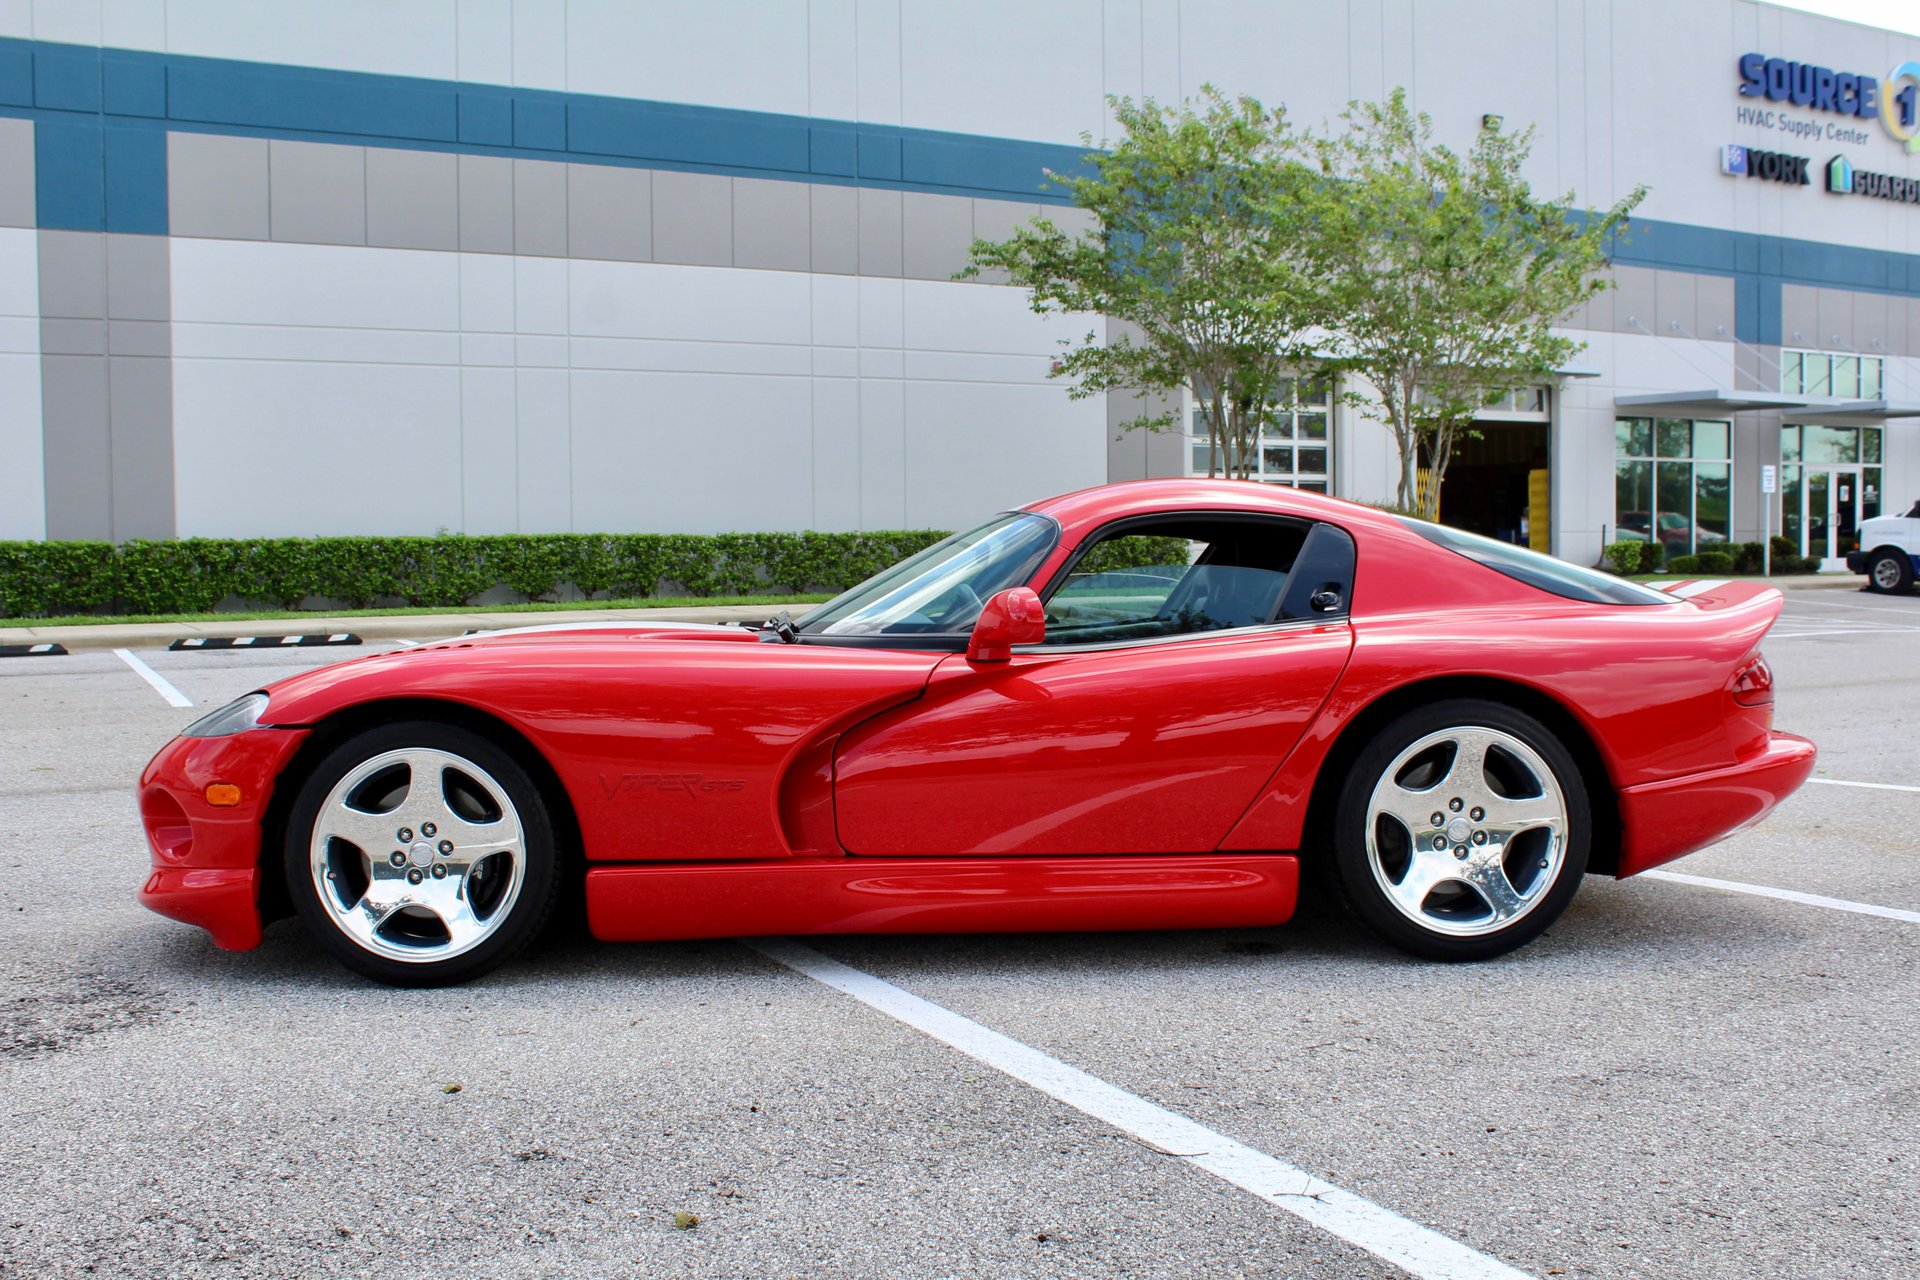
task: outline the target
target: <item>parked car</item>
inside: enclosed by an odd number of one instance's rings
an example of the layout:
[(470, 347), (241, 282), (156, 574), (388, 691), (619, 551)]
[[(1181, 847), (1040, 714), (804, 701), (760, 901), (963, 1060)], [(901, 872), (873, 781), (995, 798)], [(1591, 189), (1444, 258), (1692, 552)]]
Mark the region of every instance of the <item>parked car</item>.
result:
[[(1683, 553), (1689, 548), (1725, 542), (1725, 535), (1690, 524), (1684, 516), (1671, 512), (1661, 512), (1658, 517), (1659, 541), (1671, 552), (1678, 550)], [(1652, 512), (1638, 511), (1622, 513), (1618, 518), (1617, 537), (1623, 541), (1649, 541), (1653, 522)]]
[(1889, 593), (1910, 591), (1920, 573), (1920, 500), (1903, 516), (1881, 516), (1862, 521), (1859, 526), (1859, 550), (1847, 554), (1846, 563), (1850, 572), (1866, 574), (1869, 591)]
[(1009, 511), (927, 549), (801, 617), (742, 627), (606, 622), (529, 627), (348, 661), (274, 682), (195, 722), (151, 760), (138, 789), (153, 865), (140, 899), (234, 950), (258, 946), (266, 920), (291, 911), (345, 965), (385, 983), (424, 985), (466, 980), (508, 959), (542, 929), (562, 894), (583, 894), (590, 930), (606, 941), (804, 933), (1100, 930), (1279, 925), (1293, 913), (1302, 867), (1387, 942), (1432, 960), (1481, 960), (1526, 943), (1561, 914), (1587, 872), (1627, 877), (1755, 823), (1811, 773), (1814, 745), (1772, 729), (1773, 676), (1758, 647), (1780, 609), (1780, 593), (1757, 583), (1716, 583), (1683, 599), (1515, 547), (1327, 497), (1244, 482), (1190, 480), (1105, 485)]

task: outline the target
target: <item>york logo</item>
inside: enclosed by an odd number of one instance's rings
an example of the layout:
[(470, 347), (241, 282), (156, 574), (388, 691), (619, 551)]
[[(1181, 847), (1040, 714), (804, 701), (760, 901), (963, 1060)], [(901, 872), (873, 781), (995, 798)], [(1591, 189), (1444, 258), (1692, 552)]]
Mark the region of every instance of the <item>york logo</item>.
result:
[(697, 796), (739, 792), (745, 788), (745, 780), (734, 778), (710, 778), (697, 773), (630, 773), (613, 777), (603, 774), (598, 777), (608, 800), (620, 795), (632, 795), (665, 793)]
[(1800, 185), (1809, 185), (1809, 158), (1753, 149), (1735, 145), (1723, 147), (1721, 166), (1725, 174)]

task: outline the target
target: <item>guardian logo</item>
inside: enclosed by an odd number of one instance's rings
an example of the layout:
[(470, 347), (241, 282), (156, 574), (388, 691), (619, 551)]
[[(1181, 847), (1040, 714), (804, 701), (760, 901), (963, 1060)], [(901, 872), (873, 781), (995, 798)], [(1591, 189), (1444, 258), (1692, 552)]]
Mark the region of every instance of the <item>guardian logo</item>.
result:
[(1826, 171), (1827, 190), (1831, 193), (1842, 194), (1852, 193), (1854, 186), (1854, 172), (1850, 161), (1843, 155), (1837, 155), (1829, 164)]

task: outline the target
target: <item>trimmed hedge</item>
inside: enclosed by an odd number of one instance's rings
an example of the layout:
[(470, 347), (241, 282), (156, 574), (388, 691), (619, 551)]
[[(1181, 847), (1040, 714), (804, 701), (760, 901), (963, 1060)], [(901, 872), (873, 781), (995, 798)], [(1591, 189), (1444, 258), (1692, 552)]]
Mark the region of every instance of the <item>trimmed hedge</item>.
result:
[(1659, 562), (1660, 544), (1644, 541), (1617, 541), (1606, 544), (1602, 554), (1618, 574), (1627, 576), (1654, 572)]
[(411, 606), (459, 606), (499, 585), (533, 600), (573, 587), (588, 598), (636, 598), (667, 594), (718, 596), (843, 590), (948, 535), (934, 529), (856, 533), (670, 534), (588, 534), (145, 541), (107, 542), (0, 542), (0, 617), (44, 616), (108, 611), (137, 614), (210, 612), (228, 598), (289, 610), (314, 597), (357, 609), (395, 600)]

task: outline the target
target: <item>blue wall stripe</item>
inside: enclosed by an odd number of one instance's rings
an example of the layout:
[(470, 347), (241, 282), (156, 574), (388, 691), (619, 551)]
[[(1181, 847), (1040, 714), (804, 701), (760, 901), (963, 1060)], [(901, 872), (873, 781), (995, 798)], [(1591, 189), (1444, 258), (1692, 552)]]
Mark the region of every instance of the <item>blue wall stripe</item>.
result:
[[(165, 131), (169, 129), (700, 171), (1052, 203), (1065, 199), (1045, 184), (1045, 169), (1073, 173), (1083, 162), (1079, 147), (747, 111), (495, 86), (0, 38), (0, 113), (35, 119), (39, 222), (48, 228), (166, 233)], [(1742, 340), (1777, 342), (1783, 282), (1908, 295), (1920, 293), (1920, 255), (1829, 245), (1674, 222), (1635, 220), (1614, 255), (1623, 264), (1734, 277), (1737, 331)]]

